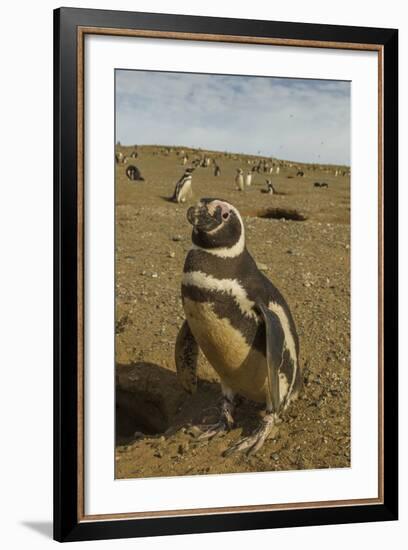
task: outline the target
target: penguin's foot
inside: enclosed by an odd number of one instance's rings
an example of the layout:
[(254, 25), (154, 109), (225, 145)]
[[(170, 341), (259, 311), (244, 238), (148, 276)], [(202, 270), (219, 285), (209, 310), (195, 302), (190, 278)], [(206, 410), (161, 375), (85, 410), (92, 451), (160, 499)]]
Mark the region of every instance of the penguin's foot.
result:
[(199, 440), (210, 439), (216, 436), (226, 432), (230, 430), (233, 426), (234, 422), (233, 415), (234, 409), (234, 405), (232, 401), (224, 397), (221, 406), (221, 413), (219, 421), (214, 424), (209, 425), (205, 426), (205, 430), (198, 438)]
[(267, 413), (261, 422), (259, 427), (249, 436), (241, 439), (235, 444), (228, 448), (223, 454), (225, 458), (236, 452), (240, 452), (245, 451), (247, 455), (253, 455), (261, 448), (275, 427), (277, 419), (275, 414), (271, 413)]

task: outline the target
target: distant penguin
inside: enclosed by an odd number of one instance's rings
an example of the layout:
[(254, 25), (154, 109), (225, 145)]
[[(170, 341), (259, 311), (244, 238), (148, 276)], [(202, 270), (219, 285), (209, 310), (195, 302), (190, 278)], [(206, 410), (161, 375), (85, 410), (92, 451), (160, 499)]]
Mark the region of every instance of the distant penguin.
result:
[(179, 203), (184, 203), (188, 196), (192, 196), (192, 191), (191, 187), (192, 183), (192, 174), (195, 168), (188, 168), (181, 177), (176, 184), (173, 195), (171, 201)]
[(278, 166), (280, 165), (276, 166), (276, 170), (275, 171), (276, 175), (279, 175), (280, 170), (280, 166)]
[(269, 194), (276, 194), (276, 191), (273, 185), (271, 180), (269, 178), (267, 181), (266, 179), (266, 184), (267, 188), (266, 193)]
[(216, 164), (214, 170), (214, 176), (216, 177), (220, 176), (221, 172), (221, 170), (218, 164)]
[(254, 432), (240, 440), (224, 452), (224, 456), (243, 451), (249, 454), (257, 452), (262, 446), (279, 420), (279, 416), (298, 395), (302, 384), (302, 377), (299, 362), (299, 341), (294, 321), (288, 305), (280, 292), (260, 270), (246, 248), (243, 219), (237, 209), (228, 202), (217, 199), (201, 199), (197, 206), (188, 209), (187, 218), (192, 225), (192, 246), (185, 260), (181, 290), (183, 306), (186, 318), (177, 337), (175, 351), (177, 374), (184, 388), (192, 393), (197, 387), (197, 362), (200, 349), (220, 378), (223, 397), (219, 421), (206, 427), (199, 439), (210, 438), (221, 432), (229, 430), (234, 424), (234, 414), (235, 396), (240, 396), (264, 404), (265, 414)]
[(304, 172), (300, 170), (298, 170), (296, 174), (297, 177), (302, 177), (304, 176)]
[(250, 185), (251, 187), (252, 177), (252, 173), (249, 171), (248, 170), (245, 176), (245, 186), (249, 187)]
[(235, 179), (236, 189), (240, 191), (244, 191), (244, 181), (243, 170), (241, 169), (237, 169), (237, 173)]
[(138, 157), (138, 153), (137, 151), (133, 151), (130, 156), (132, 158), (136, 158)]
[(185, 166), (187, 164), (188, 160), (188, 159), (187, 155), (184, 155), (182, 159), (182, 165)]
[(129, 180), (134, 181), (144, 181), (144, 179), (141, 175), (140, 171), (137, 167), (133, 165), (129, 165), (126, 169), (126, 175)]
[(120, 164), (123, 163), (124, 159), (124, 154), (122, 152), (118, 151), (115, 155), (115, 157), (116, 163)]

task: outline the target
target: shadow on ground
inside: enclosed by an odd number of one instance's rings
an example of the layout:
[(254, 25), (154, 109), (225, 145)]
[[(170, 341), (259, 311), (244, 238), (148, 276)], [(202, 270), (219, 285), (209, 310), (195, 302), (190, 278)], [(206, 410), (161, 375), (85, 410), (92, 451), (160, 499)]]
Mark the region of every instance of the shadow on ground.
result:
[[(128, 444), (145, 436), (149, 437), (162, 434), (169, 436), (186, 427), (199, 424), (209, 424), (217, 421), (219, 413), (219, 404), (221, 396), (220, 384), (199, 378), (197, 391), (192, 395), (186, 392), (181, 386), (175, 373), (154, 363), (138, 362), (127, 365), (116, 364), (116, 445)], [(236, 411), (236, 421), (242, 428), (244, 434), (249, 433), (256, 425), (260, 407), (256, 404), (241, 398)]]

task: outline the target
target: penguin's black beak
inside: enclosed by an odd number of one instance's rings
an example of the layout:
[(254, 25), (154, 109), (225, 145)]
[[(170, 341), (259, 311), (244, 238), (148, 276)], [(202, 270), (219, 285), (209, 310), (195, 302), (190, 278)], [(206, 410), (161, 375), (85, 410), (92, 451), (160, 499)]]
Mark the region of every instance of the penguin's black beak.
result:
[(195, 207), (190, 207), (187, 212), (187, 218), (189, 222), (193, 226), (195, 230), (207, 232), (212, 230), (216, 228), (221, 222), (221, 218), (217, 209), (213, 216), (210, 214), (206, 205), (199, 205)]

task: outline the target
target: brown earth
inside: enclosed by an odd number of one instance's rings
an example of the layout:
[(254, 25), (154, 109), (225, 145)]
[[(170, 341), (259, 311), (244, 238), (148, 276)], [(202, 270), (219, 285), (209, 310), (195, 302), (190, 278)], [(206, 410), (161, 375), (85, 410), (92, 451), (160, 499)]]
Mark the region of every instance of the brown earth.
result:
[[(284, 413), (283, 421), (258, 453), (251, 457), (239, 453), (224, 459), (222, 451), (254, 428), (261, 412), (259, 405), (244, 400), (236, 412), (236, 427), (229, 433), (209, 441), (198, 441), (194, 424), (215, 421), (220, 393), (217, 375), (204, 358), (200, 358), (198, 392), (191, 397), (181, 387), (175, 374), (174, 347), (176, 336), (184, 318), (180, 295), (180, 285), (184, 259), (190, 245), (191, 228), (186, 220), (186, 210), (191, 203), (177, 205), (167, 200), (184, 170), (176, 147), (167, 154), (162, 147), (138, 147), (139, 157), (116, 166), (116, 477), (120, 478), (345, 467), (350, 465), (350, 176), (334, 176), (334, 168), (296, 164), (305, 172), (304, 177), (296, 177), (296, 166), (281, 168), (280, 176), (255, 173), (252, 186), (243, 193), (235, 191), (234, 179), (236, 168), (249, 169), (246, 156), (211, 153), (221, 167), (221, 177), (213, 177), (213, 166), (196, 169), (193, 175), (194, 203), (201, 197), (220, 197), (232, 203), (243, 213), (248, 247), (259, 266), (282, 292), (290, 305), (299, 332), (304, 385), (300, 398)], [(131, 163), (140, 169), (145, 181), (133, 183), (126, 178), (125, 169)], [(260, 192), (269, 177), (281, 194), (271, 196)], [(315, 180), (329, 183), (328, 189), (314, 187)], [(134, 148), (119, 147), (128, 155)], [(297, 222), (284, 217), (299, 217)], [(267, 213), (279, 219), (263, 217)]]

